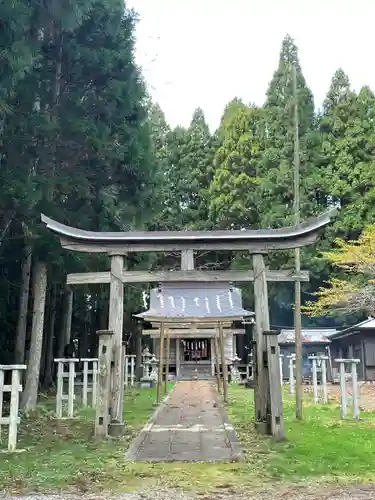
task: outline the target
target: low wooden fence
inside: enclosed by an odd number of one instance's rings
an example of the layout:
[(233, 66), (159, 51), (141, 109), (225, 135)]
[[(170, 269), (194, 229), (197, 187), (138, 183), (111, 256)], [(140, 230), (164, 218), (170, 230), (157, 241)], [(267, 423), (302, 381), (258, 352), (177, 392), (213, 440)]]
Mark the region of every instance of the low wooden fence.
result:
[[(56, 358), (54, 360), (57, 365), (57, 382), (56, 405), (56, 414), (58, 419), (74, 417), (74, 405), (77, 396), (79, 396), (81, 405), (85, 407), (90, 406), (95, 407), (97, 399), (98, 379), (98, 358)], [(132, 387), (135, 385), (135, 355), (126, 355), (125, 359), (124, 380), (125, 388)]]
[(340, 392), (340, 400), (341, 418), (343, 419), (347, 418), (348, 414), (348, 398), (346, 382), (348, 377), (347, 376), (346, 367), (350, 368), (351, 375), (352, 399), (352, 417), (355, 419), (359, 419), (360, 415), (359, 396), (359, 388), (357, 372), (357, 367), (360, 362), (360, 359), (336, 359), (335, 362), (339, 364)]
[[(17, 445), (18, 426), (20, 422), (19, 409), (19, 396), (22, 391), (21, 378), (21, 372), (27, 369), (25, 365), (0, 365), (0, 442), (2, 437), (2, 426), (8, 426), (8, 443), (7, 448), (10, 453), (16, 451)], [(4, 393), (10, 393), (10, 397), (9, 416), (3, 416), (4, 405)], [(7, 376), (5, 375), (11, 372), (10, 379), (10, 384), (5, 384)]]

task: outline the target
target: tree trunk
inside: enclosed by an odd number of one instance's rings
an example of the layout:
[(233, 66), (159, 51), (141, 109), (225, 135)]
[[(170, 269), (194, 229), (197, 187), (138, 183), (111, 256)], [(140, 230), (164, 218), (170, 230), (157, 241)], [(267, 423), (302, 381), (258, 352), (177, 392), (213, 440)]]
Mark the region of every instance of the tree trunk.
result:
[(91, 329), (93, 309), (92, 304), (92, 297), (85, 294), (85, 307), (86, 305), (85, 314), (85, 321), (83, 330), (81, 330), (79, 338), (79, 357), (81, 358), (88, 357), (89, 340)]
[(27, 326), (27, 321), (28, 305), (30, 281), (32, 258), (32, 251), (31, 246), (27, 245), (24, 251), (24, 259), (22, 263), (22, 276), (20, 297), (19, 306), (19, 313), (16, 336), (15, 359), (15, 364), (23, 364), (25, 361), (25, 350)]
[(47, 333), (47, 337), (45, 357), (44, 384), (46, 388), (53, 386), (53, 358), (54, 346), (55, 330), (56, 308), (56, 293), (57, 295), (56, 285), (52, 285), (50, 306), (48, 328)]
[(105, 330), (108, 328), (109, 314), (109, 299), (108, 288), (106, 289), (102, 287), (100, 295), (100, 307), (101, 311), (100, 316), (100, 327), (99, 329)]
[(70, 343), (71, 337), (71, 331), (73, 308), (73, 289), (67, 286), (64, 293), (63, 301), (63, 305), (61, 326), (61, 330), (58, 342), (58, 347), (57, 358), (63, 358), (64, 354), (64, 349), (66, 345)]
[(22, 407), (26, 412), (35, 409), (37, 402), (38, 388), (39, 384), (40, 368), (43, 340), (43, 327), (46, 297), (47, 279), (47, 267), (45, 262), (36, 261), (33, 271), (33, 296), (34, 300), (33, 307), (33, 314), (31, 340), (30, 346), (29, 357), (25, 389), (22, 395), (22, 399), (21, 403)]
[(0, 229), (0, 246), (1, 246), (6, 236), (15, 217), (15, 211), (13, 210), (8, 212), (3, 216), (3, 220)]

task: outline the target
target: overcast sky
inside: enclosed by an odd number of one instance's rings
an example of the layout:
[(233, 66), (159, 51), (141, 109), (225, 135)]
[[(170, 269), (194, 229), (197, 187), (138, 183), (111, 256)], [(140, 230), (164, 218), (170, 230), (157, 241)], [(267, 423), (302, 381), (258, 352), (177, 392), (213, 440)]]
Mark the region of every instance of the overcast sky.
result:
[(235, 96), (260, 105), (264, 102), (265, 91), (278, 62), (279, 49), (283, 38), (287, 32), (294, 38), (299, 49), (300, 62), (306, 79), (315, 96), (315, 102), (318, 107), (324, 98), (334, 71), (341, 66), (348, 74), (356, 91), (365, 83), (375, 89), (374, 36), (375, 0), (144, 0), (126, 0), (127, 6), (135, 9), (141, 17), (137, 30), (137, 60), (142, 67), (153, 98), (161, 105), (171, 126), (188, 124), (195, 108), (201, 106), (212, 129), (217, 127), (225, 104)]

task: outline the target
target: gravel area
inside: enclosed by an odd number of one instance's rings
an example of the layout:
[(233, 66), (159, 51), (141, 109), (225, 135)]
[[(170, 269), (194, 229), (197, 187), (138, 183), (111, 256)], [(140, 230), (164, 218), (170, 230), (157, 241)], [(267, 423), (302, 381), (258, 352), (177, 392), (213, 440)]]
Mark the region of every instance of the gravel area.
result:
[(244, 493), (229, 491), (217, 493), (190, 495), (177, 490), (156, 490), (141, 492), (135, 494), (107, 495), (80, 495), (78, 496), (69, 494), (49, 495), (11, 496), (0, 495), (0, 499), (13, 500), (375, 500), (375, 485), (367, 485), (344, 488), (313, 488), (304, 486), (294, 487), (284, 487), (261, 492), (262, 491), (256, 491)]

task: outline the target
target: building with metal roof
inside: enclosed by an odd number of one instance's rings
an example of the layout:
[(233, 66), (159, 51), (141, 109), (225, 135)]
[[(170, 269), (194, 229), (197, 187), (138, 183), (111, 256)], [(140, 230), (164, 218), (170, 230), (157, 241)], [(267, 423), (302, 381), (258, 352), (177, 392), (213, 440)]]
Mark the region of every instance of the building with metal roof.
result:
[[(311, 344), (311, 343), (318, 344), (329, 344), (331, 341), (330, 336), (336, 334), (337, 330), (333, 328), (302, 328), (301, 331), (302, 343)], [(279, 344), (295, 344), (295, 329), (281, 329), (279, 337)]]
[(358, 367), (358, 379), (368, 381), (375, 381), (375, 319), (370, 317), (365, 320), (336, 332), (330, 336), (331, 344), (330, 348), (333, 361), (333, 368), (336, 372), (338, 368), (335, 364), (334, 360), (339, 358), (348, 359), (356, 358), (360, 360)]
[(212, 376), (214, 372), (215, 361), (214, 354), (214, 338), (217, 333), (218, 323), (222, 324), (224, 332), (224, 351), (228, 366), (232, 363), (236, 353), (236, 335), (244, 334), (244, 330), (240, 331), (234, 329), (234, 322), (255, 315), (243, 308), (241, 290), (227, 283), (174, 283), (162, 283), (159, 287), (151, 289), (150, 295), (149, 308), (145, 311), (135, 316), (151, 323), (154, 328), (150, 330), (144, 330), (144, 334), (150, 335), (153, 340), (153, 350), (158, 354), (160, 345), (160, 324), (164, 323), (166, 334), (170, 339), (170, 350), (169, 365), (179, 378), (191, 378), (192, 371), (199, 372), (199, 376)]
[[(320, 328), (301, 328), (302, 344), (302, 373), (304, 378), (311, 378), (312, 374), (312, 361), (308, 358), (313, 355), (329, 355), (330, 344), (331, 344), (330, 336), (336, 333), (338, 331), (333, 328)], [(283, 373), (283, 379), (289, 379), (289, 360), (288, 356), (295, 353), (295, 329), (282, 328), (279, 336), (280, 354), (282, 355)]]

